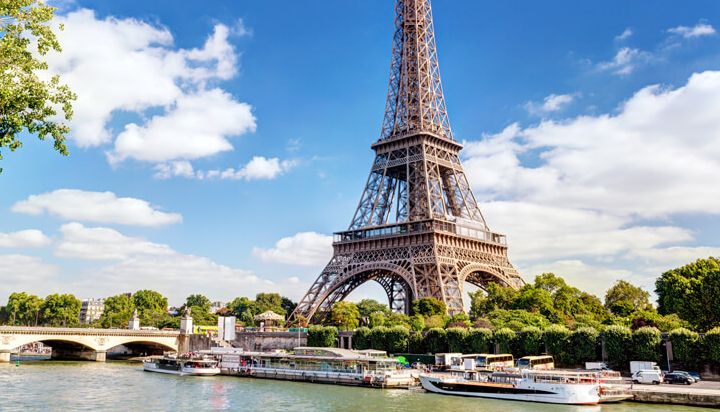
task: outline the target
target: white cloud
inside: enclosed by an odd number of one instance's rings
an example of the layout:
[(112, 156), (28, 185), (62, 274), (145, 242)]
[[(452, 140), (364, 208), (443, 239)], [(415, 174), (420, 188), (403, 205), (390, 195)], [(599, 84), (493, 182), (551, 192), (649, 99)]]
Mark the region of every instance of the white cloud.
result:
[(63, 238), (55, 249), (56, 256), (67, 258), (74, 258), (86, 260), (118, 260), (127, 259), (133, 256), (166, 256), (174, 253), (167, 245), (157, 244), (140, 239), (126, 236), (115, 230), (101, 227), (91, 228), (86, 227), (79, 223), (71, 223), (63, 225), (60, 229)]
[(271, 262), (303, 266), (320, 266), (326, 264), (332, 256), (332, 236), (328, 236), (313, 232), (300, 232), (290, 237), (286, 237), (277, 241), (274, 248), (267, 249), (257, 248), (253, 248), (253, 254), (266, 262)]
[(40, 259), (36, 257), (16, 254), (8, 254), (4, 255), (0, 255), (0, 280), (0, 302), (5, 303), (9, 295), (14, 292), (26, 291), (30, 293), (35, 293), (41, 296), (58, 291), (60, 289), (54, 289), (58, 284), (56, 277), (59, 269), (55, 266), (44, 262)]
[(652, 54), (648, 52), (633, 48), (623, 47), (616, 54), (611, 61), (598, 63), (597, 68), (602, 71), (610, 71), (616, 75), (623, 76), (631, 74), (637, 67), (647, 63), (652, 60)]
[(544, 98), (541, 104), (533, 102), (527, 102), (525, 105), (526, 110), (533, 115), (541, 115), (559, 111), (574, 101), (575, 95), (573, 94), (559, 94), (561, 95), (552, 94)]
[(610, 287), (618, 280), (623, 279), (631, 282), (635, 284), (641, 283), (649, 292), (653, 290), (641, 280), (633, 278), (633, 274), (629, 271), (625, 269), (591, 265), (579, 260), (561, 260), (523, 267), (519, 269), (525, 275), (528, 282), (532, 282), (537, 275), (550, 272), (555, 274), (564, 278), (568, 284), (575, 286), (582, 290), (593, 294), (603, 299), (606, 291)]
[(244, 180), (248, 181), (255, 180), (272, 180), (287, 172), (297, 165), (297, 160), (281, 160), (278, 158), (267, 158), (260, 156), (256, 156), (239, 169), (230, 168), (223, 170), (201, 170), (195, 171), (191, 163), (186, 161), (175, 161), (159, 164), (155, 168), (156, 172), (155, 177), (159, 179), (168, 179), (174, 177), (180, 177), (200, 179)]
[(72, 138), (80, 147), (91, 147), (111, 143), (114, 135), (108, 124), (115, 113), (123, 112), (135, 115), (139, 120), (126, 123), (108, 155), (109, 161), (116, 163), (129, 159), (155, 163), (177, 160), (190, 160), (214, 155), (233, 148), (228, 138), (255, 131), (255, 120), (250, 105), (236, 101), (229, 93), (209, 84), (230, 79), (238, 73), (238, 54), (229, 40), (230, 35), (245, 36), (251, 33), (240, 19), (233, 28), (218, 23), (201, 48), (176, 48), (170, 29), (133, 18), (97, 18), (93, 10), (79, 9), (57, 18), (57, 22), (65, 25), (65, 30), (59, 33), (64, 52), (48, 56), (51, 72), (59, 74), (78, 95), (72, 126)]
[(136, 160), (152, 162), (162, 162), (178, 159), (190, 160), (209, 156), (234, 149), (232, 145), (227, 139), (228, 136), (234, 136), (255, 130), (255, 120), (248, 104), (235, 102), (231, 96), (219, 89), (212, 89), (193, 94), (184, 95), (178, 98), (175, 106), (165, 114), (154, 117), (142, 126), (132, 123), (128, 124), (116, 140), (114, 149), (108, 156), (112, 164), (131, 158)]
[(35, 215), (46, 213), (68, 220), (86, 221), (90, 222), (146, 226), (157, 226), (182, 222), (182, 215), (175, 213), (168, 213), (157, 210), (146, 201), (140, 199), (126, 197), (120, 198), (111, 192), (95, 192), (72, 189), (59, 189), (52, 192), (29, 196), (28, 198), (15, 204), (12, 208), (13, 212)]
[(41, 247), (50, 244), (51, 242), (50, 238), (45, 235), (42, 231), (34, 229), (26, 230), (8, 233), (0, 233), (0, 247), (11, 248)]
[(622, 41), (627, 39), (633, 35), (634, 33), (632, 29), (630, 28), (626, 28), (621, 34), (616, 36), (615, 39), (617, 41)]
[(679, 35), (685, 38), (692, 38), (704, 36), (714, 35), (716, 31), (712, 25), (705, 23), (699, 23), (692, 27), (684, 26), (680, 26), (673, 28), (668, 29), (669, 34), (670, 33)]

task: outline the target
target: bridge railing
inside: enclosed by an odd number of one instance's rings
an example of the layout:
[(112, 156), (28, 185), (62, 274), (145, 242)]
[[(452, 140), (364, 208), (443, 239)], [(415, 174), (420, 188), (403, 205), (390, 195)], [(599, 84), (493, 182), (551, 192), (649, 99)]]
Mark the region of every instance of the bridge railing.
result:
[(0, 326), (0, 333), (5, 334), (33, 334), (56, 335), (77, 335), (108, 336), (150, 336), (155, 337), (162, 336), (175, 337), (179, 335), (180, 331), (144, 330), (118, 329), (84, 328), (67, 328), (45, 327), (6, 326)]

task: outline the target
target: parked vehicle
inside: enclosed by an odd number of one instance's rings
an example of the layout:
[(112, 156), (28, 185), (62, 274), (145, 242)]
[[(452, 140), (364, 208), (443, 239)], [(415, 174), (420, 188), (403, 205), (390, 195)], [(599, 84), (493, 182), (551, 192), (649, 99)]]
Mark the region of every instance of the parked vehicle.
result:
[(522, 370), (523, 369), (554, 369), (554, 360), (552, 356), (546, 355), (540, 356), (526, 356), (518, 359), (517, 363), (517, 367)]
[(608, 368), (606, 363), (604, 362), (586, 362), (585, 365), (585, 369), (588, 370), (607, 370)]
[(698, 382), (702, 380), (699, 373), (697, 372), (678, 371), (676, 370), (677, 371), (673, 371), (673, 373), (681, 373), (686, 374), (693, 378), (696, 381), (694, 382)]
[(658, 367), (656, 362), (648, 361), (630, 361), (630, 370), (632, 374), (642, 370), (655, 370), (661, 372), (659, 367)]
[(664, 381), (669, 384), (681, 384), (690, 385), (696, 382), (689, 374), (677, 372), (672, 373), (668, 373), (664, 375)]
[(640, 370), (632, 374), (632, 382), (636, 384), (659, 384), (663, 382), (663, 376), (661, 371), (652, 369), (650, 370)]

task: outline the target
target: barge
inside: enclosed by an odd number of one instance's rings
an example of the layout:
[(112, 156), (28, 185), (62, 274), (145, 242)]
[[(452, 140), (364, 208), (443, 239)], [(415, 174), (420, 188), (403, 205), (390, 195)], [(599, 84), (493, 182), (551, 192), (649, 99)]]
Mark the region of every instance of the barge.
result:
[(291, 351), (260, 352), (234, 351), (225, 351), (213, 354), (221, 359), (220, 367), (223, 374), (257, 378), (286, 380), (383, 388), (408, 388), (418, 386), (418, 373), (412, 370), (404, 369), (397, 359), (388, 357), (384, 351), (357, 351), (335, 348), (298, 347)]

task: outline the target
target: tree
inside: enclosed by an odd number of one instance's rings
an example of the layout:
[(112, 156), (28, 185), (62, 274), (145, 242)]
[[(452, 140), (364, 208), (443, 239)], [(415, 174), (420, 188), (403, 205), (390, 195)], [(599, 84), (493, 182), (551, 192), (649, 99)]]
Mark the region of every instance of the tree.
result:
[(158, 292), (150, 290), (138, 290), (132, 297), (134, 306), (138, 311), (138, 315), (140, 319), (141, 325), (159, 327), (160, 324), (165, 322), (168, 316), (169, 316), (167, 312), (168, 304), (167, 298)]
[(358, 308), (353, 302), (342, 301), (333, 305), (331, 312), (331, 323), (342, 330), (355, 330), (359, 325), (359, 320), (360, 314)]
[(254, 316), (259, 313), (255, 304), (255, 302), (246, 297), (239, 297), (230, 302), (227, 306), (231, 314), (235, 316), (241, 322), (246, 326), (254, 326)]
[[(187, 297), (185, 305), (187, 307), (194, 307), (201, 308), (203, 312), (209, 312), (212, 305), (210, 299), (205, 296), (201, 294), (194, 294)], [(140, 293), (139, 291), (135, 294)]]
[(383, 326), (385, 323), (385, 317), (384, 313), (380, 311), (377, 311), (370, 314), (368, 323), (371, 329), (372, 328)]
[[(70, 128), (57, 118), (63, 117), (68, 121), (72, 116), (72, 101), (77, 98), (68, 87), (61, 84), (59, 76), (53, 76), (48, 80), (43, 80), (40, 72), (47, 70), (48, 66), (43, 57), (50, 51), (61, 52), (61, 47), (51, 24), (55, 9), (36, 0), (4, 0), (0, 5), (0, 52), (0, 111), (0, 149), (7, 146), (12, 152), (23, 146), (18, 136), (25, 130), (43, 140), (49, 136), (53, 138), (55, 150), (64, 155), (69, 154), (64, 141)], [(58, 112), (58, 108), (62, 110), (62, 116)]]
[(361, 319), (369, 319), (373, 313), (379, 312), (385, 315), (390, 313), (388, 306), (377, 301), (372, 299), (364, 299), (357, 303), (357, 307), (359, 311)]
[(648, 361), (653, 361), (658, 362), (660, 357), (660, 345), (662, 340), (660, 331), (656, 328), (652, 327), (642, 327), (633, 332), (632, 337), (632, 353), (635, 359), (633, 360)]
[(435, 315), (445, 315), (447, 311), (447, 308), (444, 302), (432, 297), (426, 297), (414, 301), (412, 307), (413, 314), (417, 314), (421, 315), (425, 317), (429, 317)]
[(605, 307), (615, 315), (627, 317), (634, 312), (638, 311), (651, 309), (652, 307), (649, 301), (649, 293), (636, 286), (635, 286), (624, 280), (618, 280), (612, 287), (607, 290), (605, 297)]
[(8, 320), (10, 324), (17, 325), (33, 326), (38, 324), (40, 312), (44, 300), (36, 296), (22, 292), (19, 293), (13, 293), (9, 296), (6, 311), (8, 315)]
[(103, 328), (119, 328), (127, 326), (135, 307), (133, 300), (128, 294), (122, 294), (105, 298), (104, 311), (100, 318), (100, 323)]
[(486, 300), (485, 292), (481, 289), (476, 290), (478, 291), (472, 292), (468, 292), (470, 300), (470, 307), (469, 316), (473, 321), (485, 315)]
[(65, 327), (75, 325), (79, 323), (79, 317), (81, 306), (81, 301), (71, 294), (51, 294), (45, 298), (40, 311), (40, 315), (42, 319), (43, 324), (51, 326), (61, 326)]
[(258, 313), (262, 313), (269, 310), (281, 315), (285, 315), (286, 312), (282, 305), (284, 299), (277, 293), (258, 293), (256, 296), (255, 303)]
[(663, 315), (675, 313), (701, 331), (705, 331), (720, 325), (720, 279), (720, 258), (709, 257), (663, 273), (656, 281), (656, 292), (658, 296), (658, 312)]
[(284, 313), (288, 315), (292, 313), (295, 309), (297, 305), (298, 304), (294, 302), (290, 299), (286, 297), (282, 297), (281, 300), (281, 307), (284, 311)]

